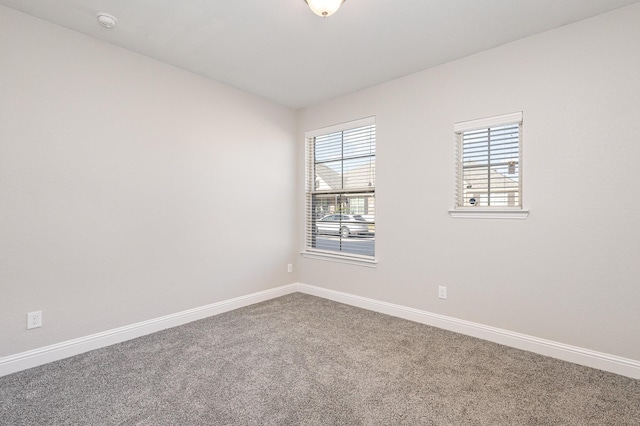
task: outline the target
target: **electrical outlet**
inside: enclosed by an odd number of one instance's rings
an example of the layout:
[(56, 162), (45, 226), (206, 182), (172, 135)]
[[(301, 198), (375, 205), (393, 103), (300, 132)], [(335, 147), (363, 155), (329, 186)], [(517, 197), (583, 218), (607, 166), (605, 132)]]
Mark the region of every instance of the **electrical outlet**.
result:
[(292, 264), (288, 264), (287, 267), (287, 272), (291, 273), (293, 270), (293, 266)]
[(42, 325), (42, 312), (40, 311), (34, 311), (36, 312), (31, 312), (27, 314), (27, 329), (31, 329), (41, 327)]
[(447, 299), (447, 287), (445, 286), (439, 286), (438, 289), (438, 297), (442, 299)]

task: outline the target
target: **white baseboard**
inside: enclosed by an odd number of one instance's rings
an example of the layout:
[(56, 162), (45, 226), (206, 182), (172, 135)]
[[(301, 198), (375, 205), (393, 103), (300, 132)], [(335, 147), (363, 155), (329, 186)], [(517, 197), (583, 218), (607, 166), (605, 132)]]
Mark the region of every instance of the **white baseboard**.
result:
[(295, 286), (297, 291), (377, 312), (479, 338), (493, 342), (547, 356), (574, 363), (622, 375), (636, 379), (640, 379), (640, 361), (616, 356), (531, 336), (481, 324), (411, 308), (362, 297), (314, 286), (299, 283)]
[(9, 374), (90, 351), (180, 325), (292, 293), (299, 292), (436, 327), (448, 330), (586, 366), (611, 372), (640, 380), (640, 361), (620, 357), (513, 332), (468, 321), (394, 304), (300, 283), (295, 283), (227, 300), (91, 335), (5, 357), (0, 359), (0, 377)]
[(227, 300), (153, 319), (71, 340), (5, 357), (0, 358), (0, 377), (9, 374), (90, 351), (180, 325), (271, 299), (295, 292), (297, 288), (297, 284), (291, 284)]

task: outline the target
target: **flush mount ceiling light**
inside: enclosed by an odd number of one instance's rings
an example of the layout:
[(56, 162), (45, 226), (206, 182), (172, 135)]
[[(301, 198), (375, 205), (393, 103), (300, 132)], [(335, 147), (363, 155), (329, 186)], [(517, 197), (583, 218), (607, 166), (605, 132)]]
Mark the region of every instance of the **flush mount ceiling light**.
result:
[(97, 19), (101, 26), (102, 26), (107, 29), (110, 29), (116, 26), (117, 20), (115, 17), (109, 14), (101, 12), (100, 11), (97, 15)]
[(344, 0), (305, 0), (305, 1), (313, 12), (317, 15), (322, 17), (326, 17), (330, 16), (336, 12), (341, 6)]

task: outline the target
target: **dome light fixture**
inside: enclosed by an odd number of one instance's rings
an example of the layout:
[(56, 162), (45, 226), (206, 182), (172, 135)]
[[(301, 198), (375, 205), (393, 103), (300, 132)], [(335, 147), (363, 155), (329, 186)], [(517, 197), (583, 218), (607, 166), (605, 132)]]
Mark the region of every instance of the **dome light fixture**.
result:
[(330, 16), (336, 12), (341, 6), (344, 0), (304, 0), (310, 8), (315, 14), (324, 18)]
[(117, 19), (113, 16), (109, 14), (103, 12), (99, 12), (98, 14), (97, 12), (97, 19), (101, 26), (102, 26), (107, 29), (111, 29), (115, 27), (117, 22)]

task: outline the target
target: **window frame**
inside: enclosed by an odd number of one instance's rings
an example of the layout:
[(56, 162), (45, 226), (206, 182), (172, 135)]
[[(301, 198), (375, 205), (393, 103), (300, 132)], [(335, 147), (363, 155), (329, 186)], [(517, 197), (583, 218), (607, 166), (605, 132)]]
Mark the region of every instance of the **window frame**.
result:
[[(523, 169), (522, 165), (523, 153), (523, 111), (473, 120), (455, 123), (454, 128), (455, 163), (454, 206), (449, 211), (451, 218), (494, 219), (524, 219), (528, 217), (529, 211), (523, 207)], [(461, 188), (463, 184), (463, 143), (462, 138), (464, 133), (476, 130), (495, 128), (515, 124), (519, 125), (518, 142), (518, 190), (519, 206), (510, 207), (506, 206), (459, 206), (459, 193), (465, 189)], [(491, 197), (491, 192), (487, 192), (487, 196)]]
[[(374, 235), (374, 252), (373, 256), (346, 252), (320, 249), (311, 246), (312, 233), (310, 220), (313, 214), (313, 195), (320, 195), (327, 194), (327, 191), (315, 191), (315, 173), (313, 165), (314, 160), (311, 141), (318, 137), (368, 126), (373, 126), (376, 131), (376, 116), (371, 116), (305, 132), (305, 202), (304, 239), (304, 250), (300, 252), (304, 257), (369, 267), (376, 267), (378, 262), (376, 255)], [(355, 195), (364, 194), (370, 194), (375, 198), (376, 193), (375, 184), (375, 168), (373, 172), (374, 182), (373, 187), (367, 187), (366, 191), (361, 191), (357, 188), (343, 188), (329, 193), (351, 194)], [(341, 157), (340, 161), (344, 161), (346, 157)], [(375, 212), (373, 225), (375, 226)]]

